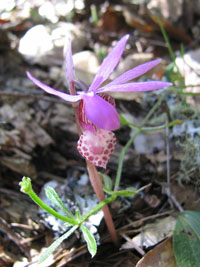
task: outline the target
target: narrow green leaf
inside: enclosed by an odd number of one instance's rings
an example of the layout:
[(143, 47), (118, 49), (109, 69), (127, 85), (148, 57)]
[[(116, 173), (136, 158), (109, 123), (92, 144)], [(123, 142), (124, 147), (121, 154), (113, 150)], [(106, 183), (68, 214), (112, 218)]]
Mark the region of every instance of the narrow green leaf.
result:
[(163, 37), (168, 48), (169, 53), (173, 62), (175, 62), (176, 56), (175, 58), (175, 54), (170, 43), (168, 36), (162, 23), (160, 17), (157, 16), (157, 21), (160, 27)]
[(72, 234), (75, 232), (78, 227), (77, 225), (75, 226), (74, 226), (67, 232), (61, 236), (47, 248), (41, 256), (39, 261), (39, 265), (40, 264), (46, 260), (62, 242), (66, 239)]
[(88, 250), (92, 257), (94, 257), (97, 251), (97, 246), (96, 241), (94, 237), (90, 232), (88, 229), (88, 228), (83, 225), (81, 225), (80, 228), (83, 234), (85, 240), (87, 244)]
[(80, 219), (80, 211), (78, 207), (77, 207), (75, 211), (76, 217), (79, 221)]
[(92, 20), (95, 26), (96, 25), (97, 27), (99, 19), (98, 17), (97, 8), (93, 3), (90, 7)]
[(173, 235), (173, 247), (175, 255), (176, 260), (178, 267), (199, 267), (200, 249), (200, 212), (194, 211), (183, 211), (185, 212), (181, 213), (177, 220), (175, 228)]
[(39, 206), (57, 218), (66, 222), (72, 225), (77, 225), (79, 224), (76, 220), (75, 218), (69, 218), (60, 214), (55, 210), (50, 207), (38, 197), (36, 193), (33, 190), (31, 183), (31, 179), (27, 177), (23, 177), (22, 181), (18, 184), (21, 186), (21, 191), (29, 195), (30, 198)]
[(184, 49), (184, 45), (185, 44), (181, 43), (180, 48), (182, 58), (184, 58), (185, 53)]
[(116, 192), (117, 195), (123, 197), (129, 197), (134, 195), (137, 194), (137, 189), (133, 188), (128, 188), (125, 190), (121, 190)]
[(60, 198), (57, 194), (55, 190), (51, 187), (49, 186), (45, 188), (45, 191), (46, 195), (53, 204), (59, 208), (68, 216), (74, 219), (75, 219), (74, 215), (68, 210)]

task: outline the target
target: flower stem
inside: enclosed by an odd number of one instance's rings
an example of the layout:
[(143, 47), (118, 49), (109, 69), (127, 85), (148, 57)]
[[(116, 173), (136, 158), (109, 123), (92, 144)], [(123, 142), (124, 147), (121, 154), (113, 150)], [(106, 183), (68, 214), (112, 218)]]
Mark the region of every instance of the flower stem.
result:
[[(97, 171), (95, 166), (94, 166), (89, 162), (87, 160), (87, 167), (90, 179), (90, 181), (96, 194), (98, 198), (99, 202), (101, 202), (105, 200), (105, 196), (104, 194), (102, 182)], [(108, 205), (105, 205), (102, 209), (104, 213), (104, 217), (108, 230), (115, 245), (119, 244), (118, 243), (118, 239), (114, 224), (112, 218)]]
[(126, 152), (131, 145), (135, 138), (140, 132), (142, 130), (138, 129), (137, 129), (133, 135), (131, 137), (126, 144), (122, 149), (120, 153), (118, 166), (116, 178), (114, 187), (114, 191), (117, 191), (120, 183), (122, 170), (123, 166), (123, 160)]

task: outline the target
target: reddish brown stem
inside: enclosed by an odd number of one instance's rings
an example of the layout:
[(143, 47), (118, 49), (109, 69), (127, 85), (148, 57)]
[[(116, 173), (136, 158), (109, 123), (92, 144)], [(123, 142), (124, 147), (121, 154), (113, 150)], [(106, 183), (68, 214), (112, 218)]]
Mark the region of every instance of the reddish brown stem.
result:
[[(105, 200), (105, 196), (104, 194), (102, 182), (97, 171), (96, 167), (91, 164), (91, 163), (87, 161), (87, 167), (89, 175), (90, 181), (97, 196), (99, 201), (100, 202)], [(118, 239), (114, 224), (112, 218), (108, 205), (105, 205), (102, 209), (104, 213), (104, 218), (109, 232), (113, 241), (117, 246), (118, 243)]]
[[(81, 128), (79, 123), (78, 114), (78, 106), (76, 102), (73, 102), (72, 104), (74, 111), (76, 121), (79, 137), (82, 133)], [(76, 90), (74, 84), (74, 82), (71, 82), (69, 86), (70, 94), (72, 95), (76, 95)]]
[[(88, 174), (89, 174), (90, 181), (95, 192), (99, 201), (100, 202), (105, 200), (105, 197), (103, 189), (102, 182), (97, 171), (95, 166), (93, 166), (90, 162), (86, 161), (87, 163)], [(118, 243), (118, 239), (114, 224), (112, 218), (109, 208), (106, 204), (102, 209), (104, 214), (104, 218), (109, 232), (114, 243), (115, 244), (117, 245)], [(81, 135), (81, 130), (78, 118), (78, 108), (77, 103), (72, 103), (74, 110), (79, 135)], [(69, 87), (70, 87), (70, 94), (74, 95), (76, 94), (76, 90), (72, 81)]]

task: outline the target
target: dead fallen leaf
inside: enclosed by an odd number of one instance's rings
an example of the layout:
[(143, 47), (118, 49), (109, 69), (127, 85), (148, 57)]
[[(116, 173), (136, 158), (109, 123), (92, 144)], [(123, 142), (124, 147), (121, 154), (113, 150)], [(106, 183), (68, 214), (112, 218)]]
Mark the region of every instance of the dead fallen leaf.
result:
[[(174, 229), (176, 223), (176, 219), (174, 214), (164, 218), (158, 219), (152, 223), (149, 223), (145, 225), (146, 226), (140, 228), (141, 232), (139, 234), (132, 238), (132, 240), (137, 246), (142, 247), (148, 248), (153, 246), (165, 239), (166, 237), (171, 236), (172, 232)], [(129, 248), (129, 243), (127, 242), (123, 244), (121, 248), (125, 249)]]
[(105, 12), (102, 16), (100, 22), (100, 27), (101, 27), (103, 31), (110, 32), (117, 32), (122, 29), (125, 25), (125, 21), (123, 15), (119, 12), (115, 11), (111, 6), (108, 6), (106, 11)]
[[(149, 33), (159, 32), (161, 31), (159, 25), (158, 21), (158, 17), (156, 16), (151, 12), (147, 9), (144, 9), (143, 14), (139, 16), (137, 14), (135, 11), (127, 8), (123, 10), (123, 14), (128, 25), (141, 31)], [(192, 40), (188, 34), (181, 28), (179, 28), (175, 26), (164, 18), (160, 18), (162, 24), (168, 35), (173, 38), (173, 39), (186, 44), (189, 44)]]
[[(174, 39), (180, 42), (182, 42), (186, 44), (189, 44), (192, 40), (188, 34), (183, 30), (185, 29), (179, 28), (177, 27), (173, 25), (173, 24), (166, 20), (162, 18), (160, 18), (161, 22), (162, 23), (164, 28), (169, 36), (170, 36)], [(157, 30), (160, 30), (159, 23), (158, 25), (158, 20), (157, 16), (154, 15), (150, 12), (148, 12), (150, 17), (155, 24), (156, 22), (157, 28), (158, 26)]]
[(177, 267), (177, 266), (173, 252), (172, 245), (172, 238), (170, 237), (163, 242), (158, 245), (147, 253), (137, 264), (136, 267)]
[(141, 16), (139, 17), (136, 12), (131, 11), (128, 9), (124, 8), (123, 13), (123, 14), (125, 18), (126, 23), (130, 26), (137, 29), (142, 31), (145, 32), (154, 32), (155, 30), (155, 29), (154, 25), (151, 25), (146, 22)]

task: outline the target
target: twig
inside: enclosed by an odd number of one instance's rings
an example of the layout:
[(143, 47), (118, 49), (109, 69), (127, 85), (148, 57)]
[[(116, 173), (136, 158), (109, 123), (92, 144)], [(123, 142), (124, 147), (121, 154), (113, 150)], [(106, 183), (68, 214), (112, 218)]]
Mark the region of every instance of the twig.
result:
[(6, 221), (2, 218), (0, 218), (0, 227), (1, 231), (2, 231), (8, 235), (9, 237), (20, 249), (28, 258), (30, 257), (30, 253), (27, 247), (23, 245), (23, 239), (20, 238), (12, 229)]
[(133, 240), (126, 235), (125, 234), (121, 234), (122, 237), (130, 244), (130, 248), (133, 248), (139, 252), (137, 253), (139, 253), (143, 256), (145, 254), (144, 250), (137, 245)]
[(180, 203), (179, 203), (173, 194), (171, 194), (171, 192), (169, 190), (168, 186), (164, 188), (164, 192), (168, 197), (175, 205), (180, 212), (183, 212), (184, 210)]
[(120, 234), (122, 230), (123, 231), (130, 227), (136, 227), (142, 223), (148, 220), (155, 219), (159, 217), (171, 214), (174, 211), (168, 211), (166, 212), (161, 213), (157, 214), (156, 214), (149, 216), (146, 217), (130, 223), (118, 229), (118, 231)]

